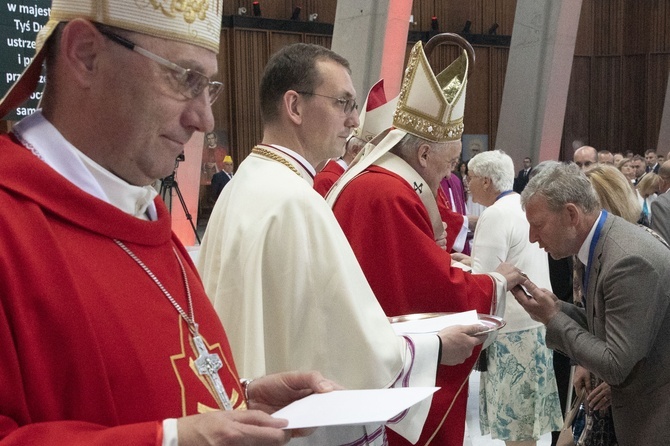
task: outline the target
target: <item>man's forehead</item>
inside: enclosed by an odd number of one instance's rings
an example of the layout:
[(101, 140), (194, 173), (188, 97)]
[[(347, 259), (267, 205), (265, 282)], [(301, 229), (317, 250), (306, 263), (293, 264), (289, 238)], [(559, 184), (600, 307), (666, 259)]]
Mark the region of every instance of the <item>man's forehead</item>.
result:
[(319, 84), (316, 86), (321, 86), (329, 90), (333, 94), (337, 94), (343, 96), (355, 98), (356, 96), (356, 92), (348, 69), (336, 61), (329, 59), (319, 59), (316, 63), (316, 67), (319, 73)]

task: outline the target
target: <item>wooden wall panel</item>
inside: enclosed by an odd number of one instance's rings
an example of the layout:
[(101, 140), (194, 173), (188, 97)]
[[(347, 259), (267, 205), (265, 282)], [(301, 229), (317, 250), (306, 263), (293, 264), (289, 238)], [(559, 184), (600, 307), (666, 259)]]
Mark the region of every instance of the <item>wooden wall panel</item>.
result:
[(413, 17), (413, 23), (410, 23), (410, 31), (426, 31), (430, 30), (431, 20), (435, 10), (433, 0), (417, 0), (412, 3), (411, 13)]
[(464, 121), (466, 134), (485, 134), (490, 135), (490, 123), (491, 107), (489, 78), (490, 59), (489, 61), (491, 48), (487, 47), (475, 47), (476, 62), (468, 81), (468, 86), (466, 94), (466, 101)]
[(594, 20), (593, 24), (594, 34), (594, 55), (607, 55), (620, 54), (622, 46), (622, 0), (593, 0), (593, 16)]
[(457, 0), (444, 0), (435, 2), (435, 11), (434, 13), (438, 18), (440, 26), (440, 32), (460, 33), (463, 29), (467, 20), (471, 20), (470, 9), (470, 2), (465, 2)]
[(496, 0), (496, 7), (495, 22), (499, 24), (499, 28), (497, 30), (497, 35), (512, 35), (516, 8), (517, 0)]
[(648, 50), (650, 43), (650, 29), (651, 17), (649, 13), (650, 7), (649, 3), (636, 0), (624, 0), (623, 9), (622, 31), (623, 51), (623, 55), (634, 54), (645, 54)]
[(593, 0), (582, 0), (582, 6), (578, 28), (575, 47), (575, 56), (589, 56), (593, 55), (594, 47), (594, 28), (593, 5)]
[(498, 47), (490, 49), (490, 65), (489, 70), (490, 84), (490, 102), (489, 132), (490, 137), (489, 148), (495, 148), (496, 138), (500, 113), (504, 85), (509, 55), (509, 49)]
[(667, 0), (648, 0), (643, 3), (648, 4), (650, 18), (647, 36), (649, 43), (649, 48), (651, 52), (670, 52), (670, 2)]
[(247, 156), (253, 146), (262, 140), (262, 130), (259, 107), (258, 89), (264, 68), (270, 55), (270, 44), (267, 31), (235, 29), (234, 34), (234, 55), (235, 59), (233, 103), (235, 114), (233, 121), (233, 128), (231, 132), (234, 136), (231, 150), (236, 159), (240, 161)]
[(273, 54), (285, 46), (295, 43), (299, 43), (302, 42), (302, 34), (298, 33), (278, 32), (269, 33), (270, 38), (270, 42), (269, 53), (268, 58)]
[(609, 57), (594, 57), (592, 61), (591, 95), (590, 124), (590, 143), (599, 150), (602, 149), (615, 150), (621, 143), (623, 121), (621, 112), (622, 102), (621, 67), (621, 58), (617, 56)]
[(308, 43), (320, 45), (330, 49), (332, 44), (332, 36), (317, 35), (309, 34), (304, 34), (304, 43)]
[[(647, 88), (646, 92), (647, 96), (646, 107), (642, 121), (639, 125), (644, 127), (646, 145), (645, 149), (657, 147), (664, 104), (668, 81), (670, 74), (670, 54), (653, 54), (649, 56), (646, 82)], [(670, 152), (670, 147), (666, 147), (665, 153)]]
[(631, 147), (636, 147), (651, 148), (651, 146), (645, 137), (645, 129), (644, 125), (640, 125), (644, 119), (646, 110), (646, 89), (647, 83), (642, 81), (646, 76), (646, 55), (632, 55), (623, 57), (622, 72), (622, 86), (621, 123), (630, 123), (626, 125), (614, 124), (622, 129), (621, 141), (619, 145), (607, 147), (613, 152), (627, 150)]
[(585, 144), (591, 144), (590, 125), (589, 125), (591, 105), (590, 100), (591, 56), (574, 57), (567, 99), (560, 159), (563, 160), (572, 160), (574, 151), (578, 147)]
[(220, 96), (212, 106), (212, 112), (215, 118), (215, 130), (225, 130), (229, 136), (229, 146), (231, 142), (230, 132), (233, 127), (232, 118), (232, 91), (231, 82), (233, 69), (232, 64), (231, 50), (233, 49), (231, 42), (232, 31), (228, 29), (222, 29), (220, 41), (220, 50), (217, 57), (219, 72), (215, 79), (223, 83), (224, 87)]
[[(301, 6), (301, 12), (299, 20), (307, 22), (309, 14), (314, 13), (318, 14), (317, 21), (324, 23), (334, 23), (337, 2), (334, 0), (258, 0), (261, 8), (262, 17), (274, 19), (287, 20), (291, 17), (293, 11), (296, 6)], [(247, 8), (247, 16), (252, 16), (252, 4), (254, 0), (224, 0), (223, 15), (237, 15), (239, 6)]]

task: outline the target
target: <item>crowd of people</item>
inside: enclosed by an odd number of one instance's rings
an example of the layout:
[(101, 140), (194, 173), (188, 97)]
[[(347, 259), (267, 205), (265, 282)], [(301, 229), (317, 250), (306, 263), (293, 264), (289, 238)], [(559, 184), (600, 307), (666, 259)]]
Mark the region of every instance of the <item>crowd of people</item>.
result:
[[(213, 1), (194, 12), (166, 15), (159, 4), (110, 0), (95, 8), (86, 0), (53, 0), (50, 19), (38, 34), (35, 58), (0, 103), (2, 117), (32, 93), (45, 62), (47, 79), (41, 108), (0, 137), (7, 161), (0, 166), (1, 219), (5, 232), (0, 244), (0, 444), (126, 444), (171, 446), (249, 444), (464, 445), (469, 375), (475, 367), (482, 371), (480, 430), (511, 445), (533, 445), (543, 433), (560, 431), (565, 404), (553, 354), (563, 352), (578, 367), (573, 385), (587, 390), (588, 409), (610, 419), (618, 444), (664, 445), (670, 409), (670, 335), (668, 230), (670, 161), (660, 162), (654, 151), (630, 157), (581, 146), (570, 163), (546, 161), (534, 167), (528, 157), (515, 179), (513, 159), (499, 150), (483, 151), (461, 164), (463, 113), (474, 49), (458, 35), (440, 34), (412, 48), (399, 96), (386, 99), (381, 82), (371, 89), (360, 116), (348, 60), (320, 45), (297, 43), (280, 48), (268, 61), (259, 87), (263, 137), (233, 173), (232, 158), (218, 149), (211, 106), (223, 88), (216, 80), (222, 9)], [(305, 396), (344, 389), (380, 389), (439, 386), (434, 396), (416, 404), (386, 422), (293, 429), (272, 413)], [(196, 265), (171, 229), (170, 214), (151, 184), (170, 174), (186, 143), (196, 131), (208, 135), (202, 174), (215, 202)], [(447, 326), (436, 333), (396, 333), (389, 318), (472, 311), (501, 321), (492, 334), (481, 324)], [(458, 56), (447, 68), (435, 74), (428, 61), (432, 50), (443, 42), (460, 45)], [(570, 259), (569, 275), (555, 282), (553, 261)], [(561, 300), (553, 293), (569, 282), (573, 299)], [(468, 213), (467, 200), (482, 206), (480, 214)]]

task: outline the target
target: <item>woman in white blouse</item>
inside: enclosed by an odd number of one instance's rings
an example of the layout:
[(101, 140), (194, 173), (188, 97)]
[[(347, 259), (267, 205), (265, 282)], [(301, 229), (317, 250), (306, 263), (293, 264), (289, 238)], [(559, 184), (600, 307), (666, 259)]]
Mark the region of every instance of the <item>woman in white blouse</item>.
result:
[[(560, 430), (563, 423), (552, 360), (554, 353), (545, 346), (545, 326), (532, 320), (510, 293), (506, 294), (504, 318), (507, 323), (500, 331), (496, 339), (486, 350), (487, 370), (481, 374), (480, 398), (480, 426), (483, 434), (491, 433), (492, 438), (504, 440), (507, 445), (534, 445), (543, 433)], [(497, 150), (480, 153), (470, 160), (468, 164), (470, 190), (474, 201), (486, 207), (480, 217), (474, 234), (472, 256), (473, 273), (493, 272), (502, 261), (510, 263), (524, 271), (532, 281), (542, 287), (551, 290), (547, 254), (535, 243), (529, 243), (529, 226), (520, 203), (520, 196), (512, 190), (514, 175), (513, 160), (503, 152)]]

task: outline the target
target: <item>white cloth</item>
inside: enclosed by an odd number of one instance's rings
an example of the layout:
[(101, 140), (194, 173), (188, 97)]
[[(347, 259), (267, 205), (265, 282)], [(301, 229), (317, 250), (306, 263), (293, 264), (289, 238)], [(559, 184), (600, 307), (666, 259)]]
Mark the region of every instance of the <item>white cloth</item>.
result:
[[(487, 273), (495, 270), (502, 260), (515, 266), (527, 274), (530, 280), (540, 287), (551, 290), (547, 253), (540, 248), (538, 244), (529, 242), (529, 225), (520, 203), (520, 195), (513, 193), (500, 198), (492, 205), (486, 208), (480, 216), (474, 233), (472, 255), (472, 268), (474, 273)], [(543, 325), (539, 322), (533, 321), (528, 314), (520, 305), (511, 293), (507, 291), (503, 318), (508, 323), (499, 332), (511, 332), (524, 330)]]
[[(332, 212), (322, 197), (312, 189), (312, 178), (300, 164), (286, 157), (301, 175), (277, 161), (252, 153), (240, 166), (234, 178), (219, 197), (210, 218), (199, 257), (199, 269), (207, 292), (227, 329), (228, 336), (240, 375), (251, 378), (270, 373), (291, 370), (317, 370), (349, 389), (380, 388), (395, 386), (434, 386), (437, 362), (438, 340), (436, 336), (418, 336), (409, 340), (395, 335), (384, 313), (372, 292), (349, 245)], [(367, 441), (356, 444), (383, 444), (384, 435), (379, 435), (381, 426), (348, 426), (340, 429), (323, 428), (303, 441), (309, 444), (342, 444), (359, 440), (367, 435)], [(400, 423), (389, 426), (412, 441), (418, 440), (430, 404), (428, 400), (413, 407)]]

